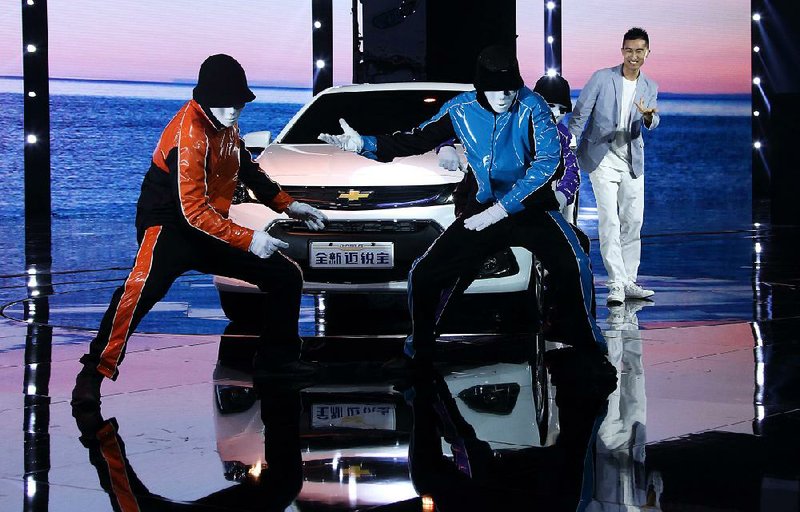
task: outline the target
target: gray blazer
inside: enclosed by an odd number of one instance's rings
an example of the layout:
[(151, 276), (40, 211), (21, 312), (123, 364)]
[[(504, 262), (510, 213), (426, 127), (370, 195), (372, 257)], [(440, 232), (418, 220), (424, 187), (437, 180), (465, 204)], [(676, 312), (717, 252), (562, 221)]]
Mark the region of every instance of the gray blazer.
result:
[[(578, 141), (577, 156), (580, 168), (589, 173), (595, 170), (609, 149), (614, 138), (619, 120), (619, 105), (621, 101), (623, 85), (622, 64), (617, 66), (596, 71), (582, 90), (573, 110), (568, 126), (570, 132)], [(633, 104), (631, 110), (631, 150), (633, 174), (637, 177), (644, 173), (644, 144), (642, 136), (643, 117)], [(635, 90), (634, 103), (643, 97), (645, 106), (653, 108), (657, 107), (657, 84), (641, 72)], [(660, 118), (656, 112), (648, 129), (652, 130), (658, 126)]]

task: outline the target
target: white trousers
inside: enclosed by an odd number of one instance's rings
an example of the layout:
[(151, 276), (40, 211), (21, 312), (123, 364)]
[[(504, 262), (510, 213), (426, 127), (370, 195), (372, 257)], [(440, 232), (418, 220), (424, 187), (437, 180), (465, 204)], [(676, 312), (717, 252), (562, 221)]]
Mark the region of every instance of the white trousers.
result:
[(641, 241), (640, 234), (643, 221), (644, 199), (644, 175), (634, 179), (629, 171), (621, 172), (614, 168), (601, 165), (589, 175), (596, 200), (598, 215), (598, 231), (601, 255), (608, 275), (607, 286), (636, 282), (641, 258)]

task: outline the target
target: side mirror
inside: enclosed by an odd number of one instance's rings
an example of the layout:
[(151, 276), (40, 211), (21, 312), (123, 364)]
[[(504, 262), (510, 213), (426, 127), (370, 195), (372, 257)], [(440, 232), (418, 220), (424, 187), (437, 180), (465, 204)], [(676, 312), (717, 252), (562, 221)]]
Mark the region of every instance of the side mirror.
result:
[(243, 136), (245, 146), (251, 153), (254, 159), (269, 145), (271, 137), (271, 131), (258, 131), (248, 133)]

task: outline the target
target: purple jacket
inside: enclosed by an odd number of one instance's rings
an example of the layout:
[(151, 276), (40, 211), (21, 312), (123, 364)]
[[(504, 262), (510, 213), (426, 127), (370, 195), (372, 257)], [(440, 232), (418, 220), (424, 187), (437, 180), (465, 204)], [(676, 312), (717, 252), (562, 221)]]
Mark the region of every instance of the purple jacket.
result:
[(557, 126), (562, 152), (562, 157), (564, 165), (564, 175), (557, 183), (556, 190), (562, 192), (566, 198), (567, 204), (571, 204), (574, 200), (575, 195), (579, 188), (580, 184), (580, 171), (576, 155), (570, 147), (570, 142), (571, 136), (567, 127), (563, 124), (559, 123)]

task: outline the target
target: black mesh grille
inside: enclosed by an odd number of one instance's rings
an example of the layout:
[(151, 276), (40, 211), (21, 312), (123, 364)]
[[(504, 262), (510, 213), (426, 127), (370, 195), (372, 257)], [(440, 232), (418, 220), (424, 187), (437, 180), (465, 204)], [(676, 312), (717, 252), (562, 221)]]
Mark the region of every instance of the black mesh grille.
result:
[[(326, 229), (322, 231), (310, 231), (304, 223), (292, 220), (279, 220), (271, 225), (268, 232), (273, 236), (289, 243), (290, 247), (281, 251), (297, 262), (302, 267), (306, 281), (337, 283), (375, 283), (401, 280), (405, 280), (414, 260), (424, 253), (441, 232), (442, 228), (437, 223), (427, 220), (338, 221), (332, 221), (326, 224)], [(394, 243), (394, 267), (382, 269), (322, 269), (309, 267), (309, 245), (311, 241), (318, 242), (390, 242)]]
[[(298, 187), (288, 186), (282, 187), (286, 192), (299, 201), (305, 202), (320, 209), (329, 210), (343, 210), (384, 209), (404, 207), (426, 206), (446, 204), (452, 202), (452, 194), (457, 184), (453, 183), (433, 185), (360, 187), (359, 188), (341, 187)], [(245, 189), (241, 185), (234, 197), (234, 204), (251, 201)]]

